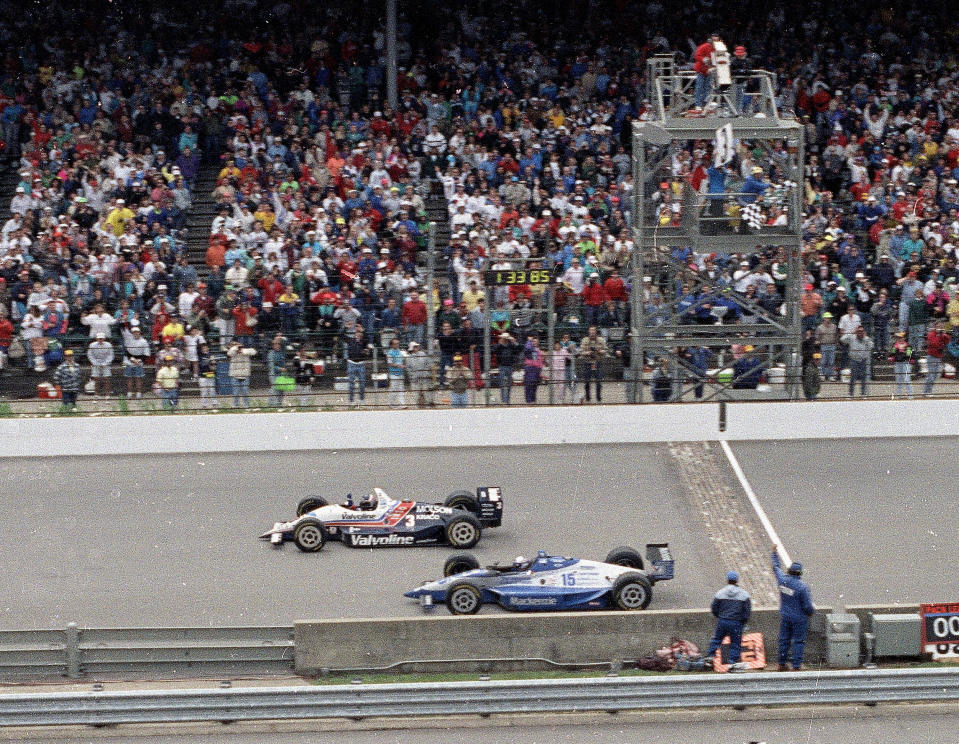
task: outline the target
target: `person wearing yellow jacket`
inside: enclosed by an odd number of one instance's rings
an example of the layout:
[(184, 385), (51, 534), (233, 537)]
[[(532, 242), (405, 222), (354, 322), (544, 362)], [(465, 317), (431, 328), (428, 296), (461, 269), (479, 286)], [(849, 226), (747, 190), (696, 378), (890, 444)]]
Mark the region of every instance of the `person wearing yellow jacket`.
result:
[(179, 371), (175, 364), (173, 356), (167, 355), (162, 361), (162, 366), (157, 370), (156, 377), (160, 395), (163, 400), (163, 407), (171, 411), (175, 410), (178, 404), (179, 388)]
[(125, 231), (127, 224), (134, 219), (134, 212), (127, 207), (124, 199), (117, 199), (114, 207), (108, 214), (105, 221), (108, 226), (112, 229), (116, 237), (120, 237)]

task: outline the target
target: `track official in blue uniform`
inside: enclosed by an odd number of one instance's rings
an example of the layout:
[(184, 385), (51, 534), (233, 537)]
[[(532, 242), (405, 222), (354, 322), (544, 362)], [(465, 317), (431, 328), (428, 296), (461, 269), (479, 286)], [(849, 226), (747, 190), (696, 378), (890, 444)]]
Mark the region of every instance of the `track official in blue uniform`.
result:
[(749, 593), (738, 586), (739, 574), (735, 571), (729, 571), (726, 575), (727, 585), (717, 592), (711, 604), (711, 612), (718, 620), (714, 636), (710, 643), (707, 653), (707, 658), (711, 658), (726, 636), (730, 637), (729, 664), (735, 664), (740, 662), (743, 629), (751, 614), (751, 601)]
[(780, 596), (780, 615), (781, 619), (778, 640), (778, 671), (786, 671), (791, 647), (792, 655), (792, 669), (797, 672), (802, 668), (802, 664), (808, 628), (809, 618), (815, 611), (808, 585), (800, 578), (803, 568), (801, 563), (793, 561), (787, 572), (783, 572), (777, 545), (773, 545), (772, 564), (777, 579)]

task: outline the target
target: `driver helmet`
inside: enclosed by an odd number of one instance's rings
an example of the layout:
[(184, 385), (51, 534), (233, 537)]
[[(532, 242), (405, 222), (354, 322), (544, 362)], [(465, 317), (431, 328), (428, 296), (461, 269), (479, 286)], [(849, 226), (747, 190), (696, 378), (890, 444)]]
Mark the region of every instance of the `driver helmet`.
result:
[(371, 494), (364, 497), (360, 500), (358, 505), (360, 510), (366, 511), (370, 511), (376, 508), (377, 501), (374, 495)]
[(528, 562), (524, 556), (517, 556), (514, 560), (513, 565), (514, 569), (519, 570), (525, 568)]

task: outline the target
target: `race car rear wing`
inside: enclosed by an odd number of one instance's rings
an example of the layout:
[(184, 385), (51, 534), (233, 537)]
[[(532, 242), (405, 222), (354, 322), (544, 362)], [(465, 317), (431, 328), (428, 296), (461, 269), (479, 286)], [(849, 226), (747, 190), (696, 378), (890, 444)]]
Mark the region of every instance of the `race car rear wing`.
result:
[(500, 487), (478, 487), (476, 493), (476, 497), (479, 508), (478, 518), (484, 527), (497, 527), (501, 525), (503, 514), (503, 499)]
[(646, 557), (648, 562), (654, 569), (647, 571), (650, 581), (654, 583), (660, 581), (674, 579), (674, 561), (669, 550), (668, 543), (652, 543), (646, 545)]

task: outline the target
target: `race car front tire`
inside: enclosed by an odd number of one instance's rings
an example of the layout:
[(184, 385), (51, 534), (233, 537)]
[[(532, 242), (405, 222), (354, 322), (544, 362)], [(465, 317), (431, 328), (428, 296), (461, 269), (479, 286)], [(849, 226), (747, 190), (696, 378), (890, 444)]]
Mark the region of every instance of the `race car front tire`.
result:
[(474, 555), (467, 553), (455, 553), (445, 560), (443, 576), (447, 577), (462, 573), (479, 568), (480, 566), (479, 562)]
[(322, 497), (314, 495), (310, 495), (300, 500), (297, 506), (296, 513), (297, 517), (300, 517), (318, 508), (328, 505), (328, 502)]
[(445, 602), (451, 614), (458, 615), (473, 615), (478, 612), (482, 604), (482, 591), (471, 583), (460, 582), (452, 585), (447, 592)]
[(293, 541), (300, 550), (304, 552), (319, 552), (323, 547), (326, 540), (326, 535), (322, 523), (315, 519), (308, 519), (299, 523), (295, 528), (293, 534)]
[(612, 603), (615, 608), (627, 611), (634, 611), (646, 609), (650, 603), (652, 595), (652, 587), (647, 578), (642, 574), (630, 572), (619, 576), (615, 581), (611, 591)]
[(444, 506), (451, 508), (456, 508), (465, 510), (477, 516), (480, 514), (480, 508), (478, 500), (474, 494), (465, 490), (460, 490), (452, 493), (445, 499)]
[(644, 564), (641, 554), (634, 549), (628, 546), (620, 546), (610, 551), (605, 559), (605, 563), (643, 570)]
[(469, 549), (476, 545), (481, 538), (482, 530), (479, 520), (471, 514), (465, 514), (455, 517), (446, 525), (445, 532), (448, 543), (453, 547), (460, 549)]

